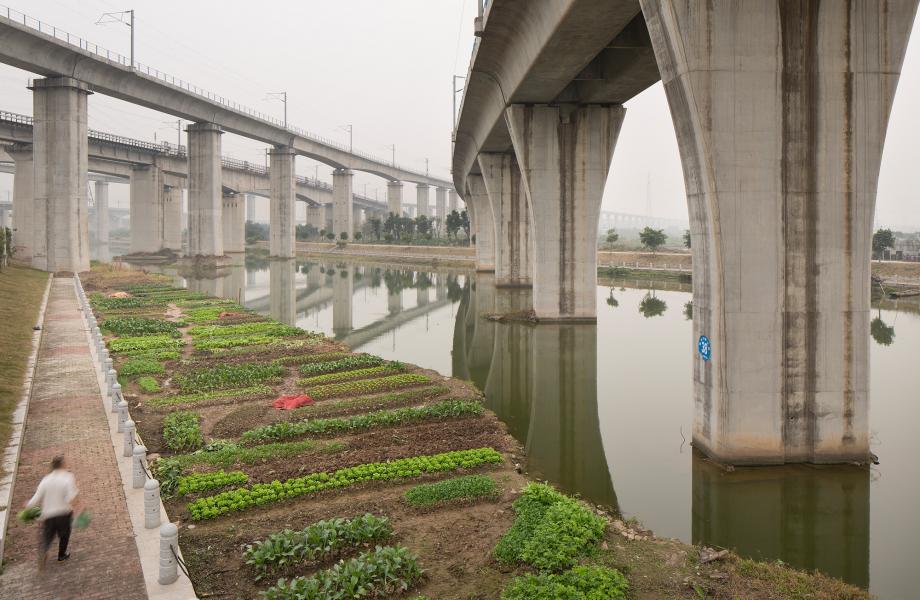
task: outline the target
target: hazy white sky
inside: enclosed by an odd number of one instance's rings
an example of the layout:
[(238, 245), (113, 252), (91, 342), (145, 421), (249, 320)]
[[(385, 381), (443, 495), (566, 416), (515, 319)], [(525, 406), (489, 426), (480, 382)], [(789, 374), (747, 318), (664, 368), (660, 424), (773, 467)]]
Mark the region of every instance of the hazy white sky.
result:
[[(472, 27), (476, 0), (384, 0), (220, 1), (134, 0), (123, 4), (118, 0), (4, 0), (11, 8), (127, 55), (130, 35), (124, 24), (94, 25), (102, 12), (136, 9), (136, 60), (264, 112), (282, 115), (282, 103), (266, 99), (267, 92), (288, 91), (288, 122), (347, 144), (345, 125), (353, 124), (355, 148), (388, 158), (395, 142), (397, 163), (422, 170), (428, 157), (432, 174), (449, 177), (452, 74), (465, 75), (473, 42)], [(667, 103), (660, 84), (630, 101), (604, 197), (604, 209), (643, 214), (686, 219), (687, 212), (681, 167)], [(883, 225), (920, 228), (920, 195), (912, 175), (918, 166), (915, 141), (920, 135), (920, 35), (916, 22), (890, 123), (879, 188), (876, 220)], [(148, 140), (176, 140), (175, 120), (171, 117), (97, 94), (90, 97), (90, 128)], [(31, 96), (25, 85), (31, 74), (0, 64), (0, 109), (32, 114)], [(264, 145), (228, 133), (223, 139), (224, 154), (252, 161), (264, 161)], [(382, 201), (386, 188), (384, 180), (356, 172), (355, 190), (373, 195), (376, 188)], [(299, 156), (297, 172), (313, 176), (317, 163)], [(11, 176), (0, 175), (0, 199), (12, 185)], [(319, 177), (331, 183), (331, 168), (320, 165)], [(414, 203), (414, 190), (407, 184), (403, 197)]]

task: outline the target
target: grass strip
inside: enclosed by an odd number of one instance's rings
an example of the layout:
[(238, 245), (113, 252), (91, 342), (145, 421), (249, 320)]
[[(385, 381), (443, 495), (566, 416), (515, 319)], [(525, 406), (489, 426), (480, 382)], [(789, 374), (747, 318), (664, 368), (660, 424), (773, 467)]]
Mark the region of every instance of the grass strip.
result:
[(184, 404), (193, 404), (211, 400), (224, 399), (229, 399), (264, 396), (273, 393), (272, 387), (265, 385), (252, 386), (234, 389), (227, 389), (187, 394), (159, 396), (146, 401), (146, 404), (152, 406), (172, 406)]
[(338, 518), (318, 521), (301, 530), (286, 529), (280, 532), (271, 534), (267, 539), (254, 542), (246, 546), (243, 559), (256, 571), (256, 580), (285, 567), (310, 561), (322, 560), (340, 554), (344, 551), (374, 542), (382, 542), (392, 537), (393, 529), (388, 517), (378, 517), (368, 513), (353, 519)]
[(425, 375), (404, 373), (375, 379), (368, 379), (323, 385), (310, 388), (309, 393), (314, 400), (318, 400), (345, 395), (360, 394), (369, 394), (396, 390), (423, 384), (431, 383), (431, 379)]
[(456, 418), (461, 416), (482, 414), (483, 408), (480, 402), (474, 400), (448, 399), (428, 406), (402, 408), (375, 412), (347, 417), (305, 420), (297, 422), (283, 422), (257, 428), (243, 433), (242, 440), (250, 441), (278, 440), (312, 434), (318, 435), (353, 431), (440, 418)]
[(606, 526), (606, 521), (576, 499), (564, 495), (545, 484), (529, 483), (512, 506), (516, 514), (514, 524), (501, 539), (494, 550), (495, 557), (505, 564), (526, 563), (541, 571), (557, 571), (574, 566), (578, 558), (591, 550), (602, 537)]
[(485, 464), (502, 462), (502, 456), (492, 448), (480, 448), (471, 450), (454, 451), (433, 455), (411, 457), (380, 463), (370, 463), (342, 469), (332, 472), (318, 472), (302, 477), (289, 479), (284, 482), (277, 481), (267, 484), (259, 484), (202, 498), (186, 505), (193, 520), (209, 519), (250, 508), (310, 494), (327, 489), (342, 488), (366, 481), (385, 481), (419, 476), (424, 473), (450, 472), (461, 468), (468, 469)]
[(264, 592), (266, 600), (350, 600), (362, 598), (387, 598), (400, 596), (422, 578), (422, 571), (415, 556), (406, 547), (398, 546), (380, 547), (338, 564), (309, 577), (296, 577), (290, 580), (281, 579), (275, 585)]
[(429, 484), (424, 484), (413, 487), (404, 494), (405, 501), (412, 506), (425, 507), (456, 500), (471, 500), (481, 498), (495, 498), (498, 494), (498, 486), (492, 478), (482, 475), (468, 475)]
[(391, 363), (374, 367), (329, 373), (312, 377), (299, 379), (297, 384), (309, 388), (327, 384), (371, 378), (401, 373), (405, 371), (404, 365)]
[(198, 493), (232, 485), (242, 485), (248, 483), (249, 477), (241, 471), (226, 472), (222, 470), (214, 472), (194, 474), (178, 478), (178, 495), (184, 495)]

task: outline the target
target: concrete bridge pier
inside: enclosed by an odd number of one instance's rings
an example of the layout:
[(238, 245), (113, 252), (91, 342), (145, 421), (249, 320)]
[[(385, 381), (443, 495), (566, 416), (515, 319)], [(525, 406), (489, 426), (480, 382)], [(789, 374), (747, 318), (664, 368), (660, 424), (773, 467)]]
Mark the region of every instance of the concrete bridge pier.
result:
[(293, 149), (289, 147), (276, 147), (270, 151), (270, 184), (271, 188), (270, 209), (270, 256), (281, 258), (293, 258), (295, 254), (295, 157)]
[(13, 206), (14, 218), (13, 245), (16, 250), (16, 258), (31, 263), (34, 244), (34, 231), (35, 225), (34, 206), (35, 202), (34, 189), (34, 173), (33, 150), (31, 144), (17, 144), (6, 149), (14, 162), (15, 170), (13, 178)]
[(270, 314), (271, 318), (291, 326), (296, 326), (295, 261), (290, 259), (273, 259), (269, 264)]
[(352, 239), (354, 230), (353, 219), (353, 172), (348, 169), (335, 169), (333, 173), (333, 205), (332, 228), (336, 240), (339, 241), (343, 232), (348, 235), (348, 239)]
[[(360, 232), (364, 222), (364, 217), (365, 213), (363, 209), (357, 206), (353, 206), (352, 220), (353, 232)], [(354, 236), (351, 236), (353, 240)]]
[(254, 197), (250, 195), (247, 197), (246, 208), (246, 220), (250, 222), (254, 222), (256, 218), (255, 213), (255, 209), (256, 207)]
[(34, 190), (32, 267), (51, 272), (63, 271), (78, 272), (89, 270), (90, 254), (88, 239), (88, 142), (87, 111), (88, 97), (91, 93), (87, 84), (68, 77), (51, 77), (34, 80), (30, 88), (33, 93), (33, 146)]
[[(105, 262), (111, 261), (111, 253), (109, 243), (109, 203), (108, 199), (109, 191), (109, 183), (101, 181), (96, 181), (94, 186), (95, 208), (96, 254), (96, 259)], [(15, 189), (15, 179), (14, 181), (14, 191)]]
[(156, 253), (164, 247), (164, 194), (163, 173), (157, 164), (137, 165), (132, 167), (130, 182), (130, 253)]
[(234, 193), (223, 195), (222, 212), (222, 224), (224, 253), (240, 253), (245, 252), (245, 223), (244, 219), (245, 207), (245, 194)]
[(435, 194), (436, 198), (435, 209), (436, 209), (435, 216), (438, 220), (439, 224), (438, 227), (441, 232), (445, 231), (446, 208), (447, 203), (446, 194), (447, 190), (444, 188), (438, 187)]
[(402, 215), (403, 182), (397, 181), (389, 181), (387, 184), (387, 192), (388, 212), (400, 216)]
[(388, 290), (387, 299), (388, 312), (391, 316), (397, 314), (403, 311), (402, 291), (392, 291)]
[(456, 191), (451, 188), (448, 192), (448, 214), (453, 212), (458, 211), (458, 196)]
[(869, 281), (872, 223), (880, 162), (889, 114), (918, 0), (875, 2), (812, 2), (748, 1), (740, 11), (731, 3), (717, 3), (700, 13), (690, 4), (673, 0), (641, 0), (676, 130), (685, 175), (692, 236), (695, 340), (704, 334), (711, 342), (712, 358), (706, 361), (694, 351), (695, 447), (725, 463), (851, 462), (868, 460)]
[(533, 240), (531, 234), (531, 220), (518, 162), (513, 154), (497, 153), (481, 153), (478, 159), (484, 183), (494, 219), (495, 237), (495, 270), (497, 287), (528, 287), (532, 285), (533, 267), (532, 261), (533, 251)]
[(206, 122), (190, 124), (187, 129), (189, 152), (189, 197), (188, 256), (220, 256), (224, 255), (222, 224), (221, 140), (222, 130), (218, 125)]
[(530, 209), (535, 254), (533, 259), (538, 268), (533, 271), (533, 300), (535, 314), (542, 320), (596, 320), (597, 234), (602, 196), (613, 152), (625, 112), (623, 106), (541, 105), (512, 105), (506, 109), (506, 117), (522, 179), (521, 183)]
[(424, 215), (429, 216), (429, 191), (430, 187), (426, 184), (417, 184), (416, 187), (417, 195), (416, 214), (420, 216)]
[(333, 277), (333, 331), (336, 338), (346, 337), (354, 328), (353, 323), (353, 296), (354, 288), (353, 265), (348, 264), (336, 269)]
[(164, 224), (163, 241), (163, 247), (180, 253), (182, 249), (182, 231), (183, 227), (182, 218), (182, 188), (178, 185), (174, 185), (166, 184), (163, 189), (163, 220)]
[(325, 228), (325, 218), (324, 216), (325, 210), (322, 205), (313, 206), (308, 204), (307, 209), (307, 224), (314, 226), (318, 231)]
[(468, 216), (471, 222), (471, 232), (475, 235), (476, 267), (476, 272), (494, 272), (496, 261), (495, 221), (482, 175), (471, 174), (467, 180), (467, 192), (466, 197), (468, 209)]
[(416, 300), (417, 306), (424, 306), (429, 304), (430, 298), (429, 287), (418, 284), (416, 288)]

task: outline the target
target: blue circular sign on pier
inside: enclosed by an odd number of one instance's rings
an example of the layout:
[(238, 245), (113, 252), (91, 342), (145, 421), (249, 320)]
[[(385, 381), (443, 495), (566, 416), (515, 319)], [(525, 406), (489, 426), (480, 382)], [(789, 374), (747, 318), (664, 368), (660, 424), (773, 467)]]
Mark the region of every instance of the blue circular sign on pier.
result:
[(712, 349), (710, 341), (708, 337), (704, 335), (701, 335), (698, 342), (698, 353), (702, 356), (703, 360), (708, 361), (711, 359)]

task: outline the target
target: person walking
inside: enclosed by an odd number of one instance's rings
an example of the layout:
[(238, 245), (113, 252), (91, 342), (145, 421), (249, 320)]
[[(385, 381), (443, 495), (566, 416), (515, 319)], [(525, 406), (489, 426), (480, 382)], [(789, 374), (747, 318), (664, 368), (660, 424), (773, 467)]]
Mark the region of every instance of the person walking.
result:
[(51, 465), (51, 472), (42, 479), (34, 495), (26, 504), (26, 508), (40, 506), (41, 512), (40, 519), (42, 523), (39, 552), (39, 570), (43, 570), (47, 559), (47, 552), (55, 536), (59, 538), (58, 556), (57, 560), (61, 562), (70, 558), (67, 551), (71, 530), (72, 518), (75, 510), (74, 505), (78, 492), (74, 475), (65, 468), (64, 456), (54, 456)]

